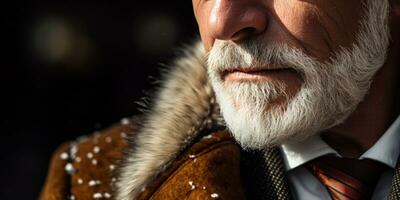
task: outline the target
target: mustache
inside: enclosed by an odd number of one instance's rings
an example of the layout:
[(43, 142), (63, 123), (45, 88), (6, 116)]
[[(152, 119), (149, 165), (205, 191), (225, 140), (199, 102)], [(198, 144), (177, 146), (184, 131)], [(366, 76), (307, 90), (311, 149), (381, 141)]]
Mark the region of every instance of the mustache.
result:
[(260, 70), (288, 69), (293, 69), (302, 75), (308, 70), (305, 68), (311, 64), (315, 65), (316, 60), (306, 54), (304, 50), (281, 43), (267, 43), (260, 38), (255, 38), (253, 39), (249, 39), (238, 44), (230, 41), (223, 41), (215, 45), (208, 53), (206, 58), (207, 64), (210, 69), (218, 71), (220, 73), (225, 73), (237, 70), (243, 71)]

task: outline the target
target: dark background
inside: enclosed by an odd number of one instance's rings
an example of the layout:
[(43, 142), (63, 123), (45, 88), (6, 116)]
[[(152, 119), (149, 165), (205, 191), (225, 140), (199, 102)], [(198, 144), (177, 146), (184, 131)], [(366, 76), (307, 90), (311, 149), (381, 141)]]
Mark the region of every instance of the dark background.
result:
[(197, 35), (197, 28), (192, 12), (191, 1), (99, 1), (91, 2), (87, 0), (75, 1), (52, 1), (46, 0), (2, 3), (1, 7), (1, 26), (0, 43), (2, 51), (0, 59), (0, 111), (1, 115), (0, 126), (1, 139), (0, 172), (0, 199), (36, 199), (44, 181), (51, 153), (61, 143), (106, 127), (119, 120), (139, 113), (137, 101), (153, 90), (153, 82), (160, 77), (159, 63), (169, 63), (176, 54), (176, 50), (184, 44), (191, 43)]

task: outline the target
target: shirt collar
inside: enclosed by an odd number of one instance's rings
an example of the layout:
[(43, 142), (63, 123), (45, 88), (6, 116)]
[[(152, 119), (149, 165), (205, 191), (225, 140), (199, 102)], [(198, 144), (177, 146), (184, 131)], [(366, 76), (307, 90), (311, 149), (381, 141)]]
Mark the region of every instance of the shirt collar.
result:
[(389, 128), (374, 145), (363, 154), (361, 155), (360, 159), (368, 158), (374, 160), (381, 162), (387, 165), (392, 168), (395, 168), (400, 152), (400, 115), (395, 121)]
[[(281, 150), (286, 170), (288, 171), (293, 169), (309, 161), (324, 155), (331, 154), (341, 157), (339, 154), (326, 143), (323, 141), (319, 135), (316, 135), (311, 137), (304, 141), (298, 142), (292, 142), (281, 145)], [(359, 159), (363, 159), (368, 158), (382, 163), (392, 168), (395, 168), (400, 151), (400, 115), (397, 118), (387, 130), (374, 145), (363, 154), (361, 155)]]

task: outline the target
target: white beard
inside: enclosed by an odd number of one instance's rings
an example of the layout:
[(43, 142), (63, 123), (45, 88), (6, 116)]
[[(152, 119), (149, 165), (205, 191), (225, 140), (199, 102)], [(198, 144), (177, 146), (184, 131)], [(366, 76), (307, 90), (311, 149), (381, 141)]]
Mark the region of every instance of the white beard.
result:
[[(341, 123), (355, 110), (358, 104), (362, 101), (369, 90), (373, 76), (384, 64), (389, 43), (388, 17), (389, 5), (388, 1), (374, 0), (367, 0), (365, 17), (361, 22), (361, 26), (356, 41), (350, 49), (343, 49), (330, 59), (329, 63), (322, 63), (304, 53), (300, 50), (283, 44), (266, 44), (261, 40), (257, 39), (238, 44), (227, 41), (214, 46), (208, 56), (208, 73), (225, 121), (230, 131), (243, 148), (258, 149), (280, 144), (293, 140), (302, 140)], [(268, 82), (256, 83), (246, 82), (224, 83), (220, 76), (222, 72), (237, 66), (247, 69), (259, 66), (265, 66), (266, 63), (272, 63), (293, 68), (302, 75), (303, 83), (296, 95), (291, 97), (285, 93), (287, 85), (283, 82)], [(266, 112), (270, 102), (279, 97), (284, 97), (288, 101), (281, 107), (274, 107)]]

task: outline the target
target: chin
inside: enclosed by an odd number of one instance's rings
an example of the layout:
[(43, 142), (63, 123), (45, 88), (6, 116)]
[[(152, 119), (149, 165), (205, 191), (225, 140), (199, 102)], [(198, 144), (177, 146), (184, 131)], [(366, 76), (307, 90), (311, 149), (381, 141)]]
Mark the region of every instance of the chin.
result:
[[(291, 88), (283, 82), (265, 82), (261, 83), (247, 82), (236, 82), (228, 84), (217, 81), (213, 82), (213, 86), (219, 106), (227, 127), (237, 142), (245, 149), (261, 149), (275, 146), (294, 141), (302, 141), (318, 133), (342, 122), (354, 111), (357, 103), (352, 101), (345, 109), (338, 109), (337, 105), (338, 101), (325, 94), (325, 89), (324, 85), (325, 79), (320, 79), (322, 80), (311, 85), (305, 84), (295, 89)], [(341, 98), (340, 103), (348, 102), (346, 98)]]

